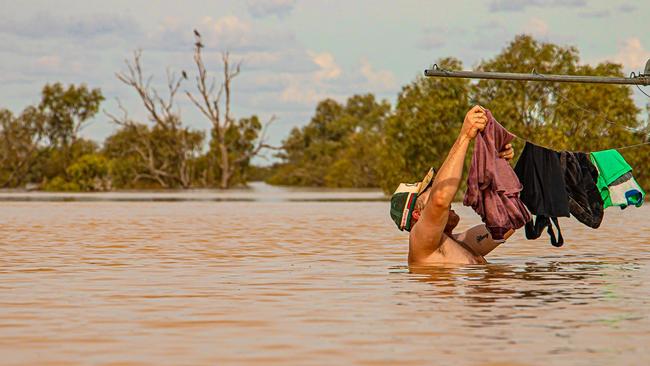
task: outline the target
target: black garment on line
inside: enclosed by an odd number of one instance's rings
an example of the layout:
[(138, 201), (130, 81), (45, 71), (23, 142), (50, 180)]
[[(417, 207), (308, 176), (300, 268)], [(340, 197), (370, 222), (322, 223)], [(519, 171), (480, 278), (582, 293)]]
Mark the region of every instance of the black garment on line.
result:
[[(557, 217), (569, 217), (569, 209), (568, 198), (563, 171), (560, 164), (559, 153), (527, 142), (518, 160), (514, 170), (523, 186), (520, 197), (531, 213), (537, 216), (533, 222), (532, 220), (526, 224), (525, 229), (527, 239), (537, 239), (540, 235), (545, 227), (551, 239), (551, 244), (557, 247), (562, 246), (564, 242), (558, 222)], [(558, 238), (556, 238), (551, 224), (556, 226), (558, 233)]]
[(601, 196), (596, 184), (598, 176), (598, 170), (591, 162), (586, 153), (564, 151), (560, 153), (560, 163), (561, 167), (564, 172), (564, 177), (567, 190), (569, 209), (572, 216), (582, 223), (594, 229), (599, 227), (602, 221), (604, 212), (604, 204)]

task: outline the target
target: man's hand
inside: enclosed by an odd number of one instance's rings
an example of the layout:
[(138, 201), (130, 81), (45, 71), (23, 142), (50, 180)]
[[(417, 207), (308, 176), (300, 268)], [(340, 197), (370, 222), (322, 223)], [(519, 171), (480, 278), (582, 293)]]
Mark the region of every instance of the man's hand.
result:
[(514, 150), (511, 144), (507, 144), (502, 151), (498, 154), (500, 158), (503, 158), (507, 160), (508, 161), (512, 160), (514, 157)]
[(484, 109), (477, 105), (471, 109), (467, 113), (465, 117), (461, 131), (460, 136), (465, 136), (470, 139), (474, 139), (479, 131), (483, 131), (487, 123), (487, 116)]

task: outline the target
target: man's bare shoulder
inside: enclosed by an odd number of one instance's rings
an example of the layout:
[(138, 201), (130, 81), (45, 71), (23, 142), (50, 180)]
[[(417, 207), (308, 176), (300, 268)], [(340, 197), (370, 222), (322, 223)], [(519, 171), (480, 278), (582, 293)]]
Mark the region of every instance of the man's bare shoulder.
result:
[(418, 239), (411, 234), (409, 238), (409, 253), (408, 260), (410, 265), (448, 264), (483, 264), (487, 262), (483, 257), (475, 253), (467, 246), (444, 233), (442, 233), (439, 245), (430, 253), (423, 252), (418, 249), (418, 243), (414, 242)]

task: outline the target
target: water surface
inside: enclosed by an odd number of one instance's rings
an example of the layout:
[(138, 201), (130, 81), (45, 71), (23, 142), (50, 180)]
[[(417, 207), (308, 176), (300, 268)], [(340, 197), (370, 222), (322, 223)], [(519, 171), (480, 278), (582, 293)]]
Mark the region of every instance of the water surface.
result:
[[(61, 195), (4, 193), (0, 213), (0, 361), (4, 365), (348, 365), (420, 365), (424, 364), (485, 365), (641, 365), (650, 363), (650, 208), (608, 209), (601, 229), (593, 230), (569, 218), (561, 221), (566, 242), (564, 248), (552, 248), (546, 237), (528, 242), (520, 232), (488, 257), (489, 265), (410, 268), (406, 267), (407, 235), (398, 231), (388, 217), (388, 205), (376, 191), (295, 191), (256, 186), (252, 191), (155, 194)], [(462, 229), (481, 222), (470, 209), (458, 206)]]

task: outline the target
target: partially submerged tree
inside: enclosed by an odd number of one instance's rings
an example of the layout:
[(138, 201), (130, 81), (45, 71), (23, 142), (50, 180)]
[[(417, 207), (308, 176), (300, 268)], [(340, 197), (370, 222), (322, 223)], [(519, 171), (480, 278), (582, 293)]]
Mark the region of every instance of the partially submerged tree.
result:
[(43, 138), (44, 121), (43, 114), (39, 112), (37, 108), (30, 106), (23, 111), (20, 116), (15, 116), (8, 110), (4, 109), (0, 110), (0, 188), (16, 187), (21, 186), (28, 182), (29, 178), (28, 176), (39, 155), (39, 144)]
[(104, 96), (99, 88), (91, 89), (83, 84), (76, 86), (71, 84), (66, 88), (60, 83), (46, 84), (42, 91), (42, 99), (37, 107), (44, 119), (43, 131), (47, 140), (47, 147), (42, 151), (41, 158), (39, 162), (42, 175), (41, 179), (44, 183), (57, 177), (65, 181), (69, 179), (68, 168), (78, 158), (85, 154), (94, 152), (97, 146), (94, 142), (81, 138), (79, 134), (91, 118), (97, 114), (101, 104), (104, 100)]
[(7, 110), (0, 111), (0, 187), (19, 187), (29, 183), (41, 184), (58, 177), (63, 181), (68, 179), (67, 168), (79, 157), (96, 149), (96, 145), (90, 141), (82, 139), (79, 134), (88, 121), (98, 112), (100, 104), (104, 99), (100, 89), (90, 89), (85, 85), (64, 87), (61, 83), (45, 84), (42, 90), (41, 102), (37, 105), (26, 107), (18, 117)]
[(216, 79), (208, 80), (208, 73), (203, 60), (202, 50), (204, 46), (199, 33), (194, 31), (196, 39), (194, 54), (194, 59), (198, 73), (196, 80), (197, 95), (187, 91), (187, 95), (192, 102), (210, 122), (212, 126), (212, 136), (211, 147), (208, 157), (208, 165), (215, 165), (220, 188), (226, 189), (232, 186), (240, 175), (239, 181), (245, 182), (245, 172), (252, 158), (259, 155), (263, 149), (272, 149), (273, 147), (267, 144), (265, 134), (268, 127), (275, 119), (274, 115), (262, 126), (257, 116), (241, 119), (237, 122), (233, 116), (231, 108), (232, 92), (232, 82), (241, 72), (241, 62), (231, 66), (229, 52), (222, 53), (223, 73), (223, 79), (216, 90)]
[(277, 155), (284, 161), (276, 167), (275, 172), (268, 180), (270, 184), (339, 187), (376, 187), (380, 174), (378, 170), (380, 155), (380, 151), (386, 147), (380, 143), (384, 128), (390, 114), (390, 104), (385, 101), (379, 101), (371, 94), (351, 96), (343, 105), (332, 99), (323, 100), (319, 103), (310, 122), (302, 128), (294, 128), (288, 138), (283, 141), (283, 152)]
[(200, 154), (203, 135), (200, 131), (192, 131), (189, 127), (183, 126), (179, 111), (175, 106), (175, 97), (185, 76), (184, 71), (182, 76), (178, 78), (168, 70), (167, 75), (167, 94), (164, 98), (151, 84), (152, 76), (144, 78), (141, 62), (141, 51), (134, 51), (133, 61), (126, 60), (127, 71), (116, 73), (118, 79), (135, 90), (147, 113), (149, 120), (154, 126), (138, 123), (130, 118), (127, 111), (118, 100), (118, 106), (122, 113), (118, 115), (107, 113), (113, 122), (122, 127), (118, 133), (129, 137), (116, 139), (127, 143), (123, 145), (124, 149), (112, 149), (109, 145), (108, 150), (113, 151), (113, 159), (125, 159), (134, 163), (131, 184), (145, 179), (155, 182), (164, 188), (177, 187), (188, 188), (192, 185), (193, 166), (192, 162)]
[(111, 183), (109, 178), (108, 163), (107, 159), (103, 155), (96, 153), (90, 153), (81, 156), (77, 159), (68, 167), (66, 171), (68, 178), (64, 179), (61, 175), (56, 177), (43, 188), (50, 191), (82, 191), (86, 192), (93, 191), (105, 191), (111, 189)]
[(43, 113), (45, 120), (44, 131), (49, 141), (51, 146), (63, 148), (67, 148), (79, 139), (79, 133), (87, 124), (88, 120), (98, 113), (101, 102), (105, 99), (99, 88), (90, 89), (84, 84), (79, 86), (71, 85), (65, 88), (59, 83), (45, 85), (42, 91), (42, 99), (37, 108)]

